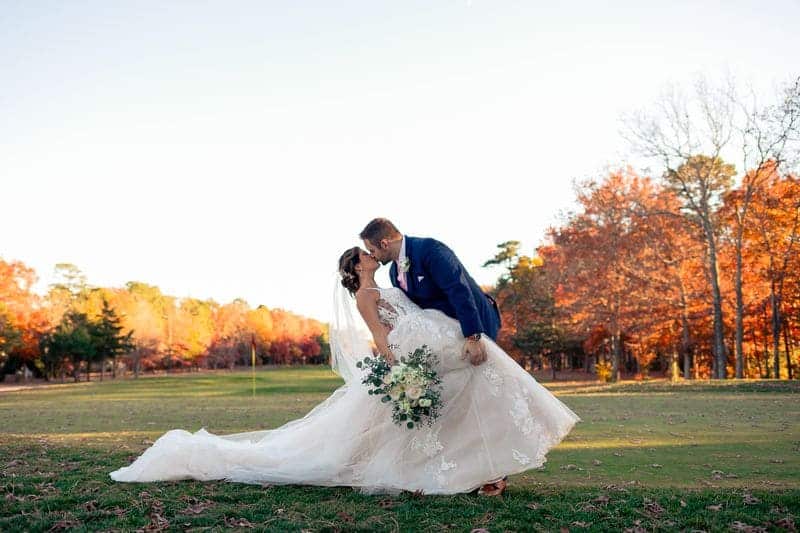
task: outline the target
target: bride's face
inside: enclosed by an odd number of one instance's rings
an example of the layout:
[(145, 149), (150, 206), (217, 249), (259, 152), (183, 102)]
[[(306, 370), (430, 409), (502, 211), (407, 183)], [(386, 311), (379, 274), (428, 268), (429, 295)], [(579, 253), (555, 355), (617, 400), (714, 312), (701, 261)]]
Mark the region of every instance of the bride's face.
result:
[(358, 266), (365, 272), (373, 272), (379, 268), (379, 264), (373, 256), (367, 251), (361, 250), (359, 254), (359, 262)]

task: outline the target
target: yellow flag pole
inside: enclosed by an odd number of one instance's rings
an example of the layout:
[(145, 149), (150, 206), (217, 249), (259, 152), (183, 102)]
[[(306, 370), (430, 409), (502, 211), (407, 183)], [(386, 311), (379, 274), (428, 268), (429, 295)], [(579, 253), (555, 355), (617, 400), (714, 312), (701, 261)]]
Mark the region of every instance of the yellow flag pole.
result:
[(256, 349), (255, 339), (254, 335), (251, 335), (251, 372), (252, 392), (252, 396), (255, 397), (255, 370), (256, 352), (255, 347)]

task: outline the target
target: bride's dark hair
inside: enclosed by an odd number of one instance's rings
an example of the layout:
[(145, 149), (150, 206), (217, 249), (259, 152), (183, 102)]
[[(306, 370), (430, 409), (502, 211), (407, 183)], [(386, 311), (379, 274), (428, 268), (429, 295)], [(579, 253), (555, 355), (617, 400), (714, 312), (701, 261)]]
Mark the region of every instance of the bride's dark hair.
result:
[(339, 259), (339, 272), (342, 278), (341, 284), (353, 295), (360, 287), (360, 280), (355, 268), (360, 262), (360, 255), (361, 249), (358, 247), (354, 247), (345, 251)]

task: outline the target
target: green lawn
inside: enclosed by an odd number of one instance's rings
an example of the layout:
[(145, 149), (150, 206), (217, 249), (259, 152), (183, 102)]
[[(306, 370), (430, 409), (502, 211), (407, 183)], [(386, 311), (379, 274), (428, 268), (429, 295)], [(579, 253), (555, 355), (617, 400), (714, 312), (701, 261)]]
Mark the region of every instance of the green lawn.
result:
[(217, 530), (251, 526), (258, 530), (457, 530), (522, 531), (597, 530), (727, 530), (792, 530), (800, 519), (800, 382), (689, 382), (673, 385), (660, 381), (606, 385), (590, 382), (544, 383), (583, 419), (563, 443), (550, 452), (546, 466), (512, 478), (506, 497), (490, 499), (467, 495), (448, 497), (369, 497), (345, 488), (329, 489), (293, 486), (255, 486), (224, 483), (177, 482), (146, 484), (112, 483), (107, 473), (128, 463), (166, 430), (176, 428), (226, 433), (271, 428), (303, 415), (342, 382), (325, 368), (259, 369), (253, 382), (249, 372), (210, 373), (49, 386), (11, 392), (0, 391), (0, 530), (134, 530), (138, 529)]

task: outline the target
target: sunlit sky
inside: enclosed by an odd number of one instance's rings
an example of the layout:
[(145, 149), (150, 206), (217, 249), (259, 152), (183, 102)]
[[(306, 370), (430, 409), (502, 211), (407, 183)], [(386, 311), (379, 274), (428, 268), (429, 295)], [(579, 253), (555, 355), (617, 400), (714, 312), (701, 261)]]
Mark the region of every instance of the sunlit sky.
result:
[[(619, 114), (652, 103), (666, 83), (687, 83), (700, 71), (719, 78), (726, 72), (760, 87), (774, 87), (800, 68), (800, 1), (545, 2), (461, 1), (46, 2), (0, 0), (0, 258), (21, 260), (36, 269), (44, 292), (58, 262), (75, 263), (95, 286), (121, 286), (130, 279), (153, 283), (169, 294), (227, 301), (237, 298), (328, 320), (337, 257), (345, 248), (360, 244), (356, 235), (372, 217), (387, 216), (407, 234), (436, 237), (452, 247), (479, 283), (492, 284), (499, 271), (480, 267), (503, 240), (521, 240), (523, 253), (531, 253), (561, 211), (572, 208), (572, 180), (596, 176), (625, 162), (626, 147), (619, 135)], [(378, 282), (389, 285), (385, 270)]]

